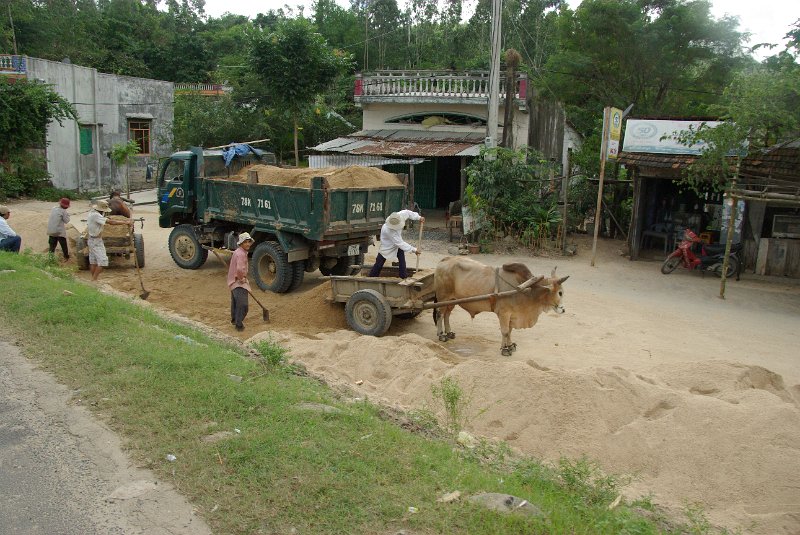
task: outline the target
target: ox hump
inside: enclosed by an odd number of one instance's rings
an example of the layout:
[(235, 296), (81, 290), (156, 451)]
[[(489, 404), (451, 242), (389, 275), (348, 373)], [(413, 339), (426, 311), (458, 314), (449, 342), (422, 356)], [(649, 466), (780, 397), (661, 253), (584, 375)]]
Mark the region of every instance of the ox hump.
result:
[(521, 283), (526, 281), (533, 277), (533, 275), (527, 266), (521, 263), (508, 263), (502, 265), (503, 271), (514, 275), (517, 281)]

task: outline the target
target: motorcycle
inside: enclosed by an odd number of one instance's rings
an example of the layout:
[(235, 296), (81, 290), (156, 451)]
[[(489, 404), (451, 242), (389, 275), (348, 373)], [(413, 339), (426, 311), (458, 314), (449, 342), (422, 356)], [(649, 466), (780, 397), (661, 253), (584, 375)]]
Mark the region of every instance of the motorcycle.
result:
[[(706, 244), (690, 229), (686, 228), (684, 232), (683, 240), (679, 243), (675, 251), (668, 255), (661, 267), (661, 273), (666, 274), (671, 273), (680, 265), (690, 270), (710, 271), (721, 278), (725, 251), (725, 244), (710, 245)], [(732, 244), (725, 276), (729, 279), (735, 275), (739, 281), (742, 262), (740, 256), (743, 245), (739, 244)]]

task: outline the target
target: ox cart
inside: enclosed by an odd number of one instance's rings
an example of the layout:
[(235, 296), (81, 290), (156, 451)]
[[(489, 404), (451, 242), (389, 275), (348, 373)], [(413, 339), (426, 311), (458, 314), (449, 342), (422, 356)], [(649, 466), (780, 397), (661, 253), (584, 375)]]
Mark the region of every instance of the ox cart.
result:
[(411, 319), (419, 315), (423, 310), (507, 296), (526, 291), (533, 285), (540, 281), (543, 277), (534, 277), (511, 290), (439, 302), (435, 302), (434, 270), (430, 269), (415, 270), (408, 267), (409, 277), (405, 279), (399, 279), (399, 268), (385, 266), (380, 277), (366, 277), (372, 266), (362, 266), (360, 274), (349, 276), (330, 276), (332, 295), (325, 300), (345, 303), (345, 315), (350, 328), (363, 335), (381, 336), (388, 330), (394, 317), (401, 319)]

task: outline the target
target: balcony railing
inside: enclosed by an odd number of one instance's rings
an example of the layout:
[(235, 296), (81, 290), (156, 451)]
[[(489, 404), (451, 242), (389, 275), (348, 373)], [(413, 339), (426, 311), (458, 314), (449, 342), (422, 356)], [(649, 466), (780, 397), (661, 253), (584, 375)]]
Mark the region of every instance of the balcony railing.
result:
[(179, 93), (191, 93), (209, 96), (216, 96), (231, 92), (232, 87), (220, 84), (185, 83), (174, 83), (174, 92)]
[(27, 66), (26, 57), (17, 55), (0, 54), (0, 74), (9, 75), (9, 74), (18, 75), (27, 75)]
[[(356, 75), (354, 96), (357, 101), (374, 97), (386, 97), (389, 101), (392, 97), (411, 98), (431, 97), (445, 99), (475, 99), (486, 100), (489, 96), (489, 71), (477, 71), (465, 73), (456, 73), (449, 71), (380, 71), (375, 73)], [(514, 98), (524, 102), (527, 96), (527, 75), (520, 73), (514, 79)], [(505, 98), (507, 86), (504, 74), (500, 79), (499, 98)]]

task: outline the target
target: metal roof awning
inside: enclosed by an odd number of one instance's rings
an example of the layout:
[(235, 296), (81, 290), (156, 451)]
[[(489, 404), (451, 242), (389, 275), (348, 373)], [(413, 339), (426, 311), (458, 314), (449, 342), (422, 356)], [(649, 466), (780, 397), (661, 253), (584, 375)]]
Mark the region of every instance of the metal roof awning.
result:
[(391, 156), (402, 157), (424, 157), (479, 156), (480, 150), (483, 145), (483, 135), (472, 132), (465, 133), (451, 132), (432, 132), (412, 130), (380, 130), (378, 131), (361, 131), (350, 136), (342, 137), (320, 144), (312, 148), (314, 151), (344, 153), (355, 155)]

